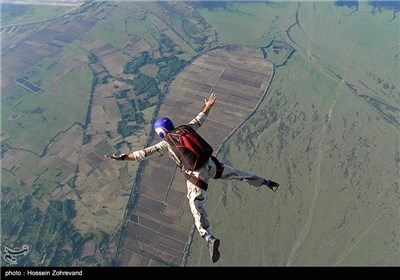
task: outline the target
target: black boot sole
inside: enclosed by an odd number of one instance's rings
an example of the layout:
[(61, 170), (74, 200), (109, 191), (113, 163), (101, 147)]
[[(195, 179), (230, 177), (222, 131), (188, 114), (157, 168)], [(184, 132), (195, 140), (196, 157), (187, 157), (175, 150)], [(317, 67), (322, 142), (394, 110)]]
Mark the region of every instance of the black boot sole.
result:
[(211, 258), (213, 263), (217, 262), (218, 261), (220, 257), (220, 253), (218, 249), (219, 249), (220, 244), (220, 240), (218, 239), (216, 239), (213, 244), (212, 252), (213, 250)]

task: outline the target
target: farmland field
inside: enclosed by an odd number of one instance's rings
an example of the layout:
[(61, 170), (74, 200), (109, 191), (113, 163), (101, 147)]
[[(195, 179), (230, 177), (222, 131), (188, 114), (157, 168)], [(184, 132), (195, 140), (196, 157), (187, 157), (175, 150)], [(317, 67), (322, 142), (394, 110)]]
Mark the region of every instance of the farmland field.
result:
[[(47, 5), (41, 3), (19, 4), (1, 0), (1, 105), (1, 246), (16, 250), (29, 245), (29, 253), (17, 257), (18, 266), (352, 266), (400, 266), (399, 216), (400, 156), (399, 25), (398, 6), (387, 6), (361, 1), (339, 2), (279, 2), (89, 1), (64, 0)], [(271, 178), (282, 184), (276, 193), (266, 188), (254, 189), (242, 182), (215, 180), (210, 183), (207, 206), (214, 235), (221, 239), (221, 258), (215, 265), (210, 261), (207, 246), (195, 229), (187, 200), (184, 178), (168, 158), (161, 157), (142, 162), (117, 162), (104, 159), (103, 155), (140, 149), (159, 141), (154, 135), (152, 125), (158, 116), (167, 115), (177, 124), (190, 121), (202, 108), (203, 100), (212, 92), (217, 93), (217, 101), (201, 131), (213, 147), (218, 158), (227, 164)], [(2, 256), (2, 266), (14, 266)]]

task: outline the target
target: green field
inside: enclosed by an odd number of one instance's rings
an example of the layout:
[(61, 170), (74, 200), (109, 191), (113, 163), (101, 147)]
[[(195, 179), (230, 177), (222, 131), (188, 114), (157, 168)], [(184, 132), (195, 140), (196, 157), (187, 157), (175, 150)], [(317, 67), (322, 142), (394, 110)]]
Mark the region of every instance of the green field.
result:
[[(349, 16), (348, 10), (328, 4), (302, 3), (298, 11), (300, 29), (295, 27), (289, 32), (293, 41), (286, 38), (286, 42), (295, 48), (296, 52), (284, 67), (278, 68), (267, 96), (254, 115), (249, 118), (222, 147), (218, 157), (237, 167), (268, 176), (281, 183), (280, 189), (275, 193), (265, 189), (255, 190), (243, 183), (213, 182), (208, 198), (208, 213), (211, 217), (215, 235), (221, 239), (221, 258), (217, 265), (224, 266), (398, 266), (400, 244), (398, 233), (399, 219), (397, 203), (399, 198), (396, 189), (399, 185), (399, 90), (395, 85), (399, 80), (398, 60), (395, 59), (398, 39), (398, 18), (388, 24), (392, 14), (388, 11), (370, 16), (371, 7), (361, 4), (358, 12)], [(195, 231), (193, 244), (187, 261), (187, 266), (209, 266), (208, 249)], [(376, 107), (361, 96), (363, 93), (383, 100), (383, 107)], [(216, 11), (218, 18), (226, 20), (232, 16), (229, 12)], [(378, 82), (377, 77), (395, 86), (395, 90)], [(220, 32), (221, 38), (230, 38), (231, 31), (227, 28), (225, 32)], [(216, 28), (220, 28), (221, 23), (215, 20)], [(213, 12), (206, 11), (212, 19)], [(285, 13), (288, 18), (294, 14)], [(384, 27), (386, 32), (378, 32)], [(394, 117), (387, 119), (388, 114)]]
[(218, 35), (218, 45), (231, 44), (248, 45), (261, 47), (267, 45), (273, 37), (283, 33), (292, 22), (294, 15), (296, 4), (288, 2), (272, 3), (268, 4), (262, 3), (254, 3), (247, 5), (242, 3), (234, 2), (228, 3), (224, 7), (213, 9), (202, 8), (198, 11), (203, 17), (212, 27)]
[(116, 14), (112, 14), (105, 19), (98, 22), (95, 27), (91, 29), (87, 34), (94, 39), (98, 40), (114, 42), (112, 44), (116, 47), (122, 48), (126, 46), (127, 42), (126, 41), (126, 33), (124, 23), (124, 19), (119, 16), (121, 15)]
[[(90, 70), (87, 66), (69, 72), (59, 77), (65, 69), (67, 63), (74, 59), (75, 56), (82, 55), (82, 51), (78, 52), (71, 48), (64, 56), (60, 58), (56, 65), (48, 72), (48, 68), (55, 60), (45, 59), (36, 65), (28, 69), (20, 74), (34, 81), (40, 81), (43, 92), (38, 94), (32, 92), (28, 92), (19, 87), (15, 86), (10, 92), (5, 92), (2, 96), (2, 127), (11, 137), (11, 141), (6, 142), (11, 146), (24, 146), (25, 149), (39, 155), (42, 153), (50, 138), (54, 137), (58, 132), (66, 129), (75, 123), (84, 123), (86, 116), (92, 82), (92, 75)], [(52, 86), (56, 81), (62, 90), (53, 90)], [(8, 121), (7, 118), (14, 113), (16, 117), (14, 121)], [(21, 124), (23, 128), (21, 132)]]
[(63, 14), (74, 8), (71, 7), (55, 6), (45, 5), (18, 5), (2, 4), (2, 10), (1, 25), (10, 25), (15, 24), (15, 25), (27, 22), (43, 21), (47, 19), (54, 19), (58, 16)]

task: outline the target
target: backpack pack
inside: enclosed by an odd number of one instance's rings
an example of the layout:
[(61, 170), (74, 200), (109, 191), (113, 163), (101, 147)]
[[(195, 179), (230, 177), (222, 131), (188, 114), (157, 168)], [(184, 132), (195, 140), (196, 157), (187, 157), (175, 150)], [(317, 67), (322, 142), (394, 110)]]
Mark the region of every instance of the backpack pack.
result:
[(212, 148), (194, 129), (187, 125), (182, 125), (175, 128), (168, 133), (164, 139), (170, 144), (175, 153), (178, 157), (182, 163), (185, 169), (193, 171), (199, 168), (209, 159), (213, 152)]

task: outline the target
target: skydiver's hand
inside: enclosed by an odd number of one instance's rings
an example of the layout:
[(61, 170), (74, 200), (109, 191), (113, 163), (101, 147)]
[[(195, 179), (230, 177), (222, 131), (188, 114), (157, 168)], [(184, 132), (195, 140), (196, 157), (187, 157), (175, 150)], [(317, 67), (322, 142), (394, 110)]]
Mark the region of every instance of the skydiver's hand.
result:
[(207, 99), (204, 99), (205, 105), (206, 107), (210, 107), (210, 108), (214, 105), (216, 98), (216, 97), (215, 93), (211, 93), (207, 101)]
[(126, 159), (128, 155), (125, 153), (121, 153), (123, 154), (116, 155), (114, 154), (110, 156), (111, 155), (105, 155), (104, 157), (113, 159), (119, 161), (121, 161), (126, 160)]
[(211, 93), (208, 99), (204, 99), (204, 104), (203, 108), (201, 112), (203, 112), (207, 117), (211, 108), (214, 104), (216, 99), (216, 95), (213, 93)]

